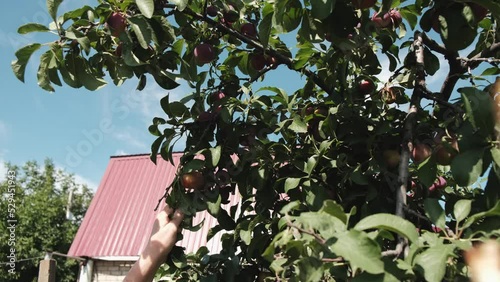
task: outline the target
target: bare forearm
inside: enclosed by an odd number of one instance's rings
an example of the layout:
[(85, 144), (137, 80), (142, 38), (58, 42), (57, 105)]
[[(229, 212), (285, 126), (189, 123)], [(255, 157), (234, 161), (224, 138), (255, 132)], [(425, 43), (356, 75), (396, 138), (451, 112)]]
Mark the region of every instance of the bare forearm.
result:
[(133, 266), (123, 281), (132, 282), (148, 282), (153, 281), (154, 276), (158, 269), (165, 260), (164, 250), (160, 250), (150, 242), (139, 258)]

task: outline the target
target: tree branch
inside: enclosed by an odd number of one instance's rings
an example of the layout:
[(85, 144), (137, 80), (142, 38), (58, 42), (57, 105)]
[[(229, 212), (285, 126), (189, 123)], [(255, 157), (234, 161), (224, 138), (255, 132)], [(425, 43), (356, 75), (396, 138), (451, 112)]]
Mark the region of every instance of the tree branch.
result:
[[(189, 15), (198, 20), (206, 22), (212, 26), (213, 26), (225, 33), (235, 37), (240, 40), (255, 48), (264, 52), (276, 58), (278, 62), (287, 65), (289, 69), (296, 71), (293, 67), (293, 60), (290, 58), (268, 47), (266, 48), (258, 41), (252, 38), (246, 36), (221, 23), (197, 13), (187, 8), (183, 12)], [(307, 76), (312, 79), (313, 82), (325, 92), (330, 95), (333, 93), (333, 89), (329, 88), (324, 81), (319, 78), (316, 74), (308, 69), (304, 68), (300, 70)], [(171, 5), (173, 9), (176, 5)]]
[(301, 228), (301, 227), (295, 225), (292, 223), (293, 222), (287, 221), (287, 226), (295, 229), (302, 233), (310, 235), (314, 237), (320, 244), (325, 245), (326, 241), (326, 240), (321, 237), (317, 234), (311, 231), (306, 230)]

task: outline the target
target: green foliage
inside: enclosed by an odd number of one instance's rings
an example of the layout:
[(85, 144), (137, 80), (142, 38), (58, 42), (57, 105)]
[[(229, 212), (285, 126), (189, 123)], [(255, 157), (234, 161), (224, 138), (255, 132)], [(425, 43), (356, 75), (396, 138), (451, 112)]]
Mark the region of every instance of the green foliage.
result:
[[(139, 91), (152, 81), (167, 90), (179, 87), (178, 81), (184, 82), (193, 90), (177, 102), (167, 95), (159, 101), (165, 115), (153, 118), (148, 130), (154, 137), (151, 148), (151, 158), (154, 163), (158, 155), (173, 163), (172, 151), (178, 140), (187, 140), (178, 174), (196, 171), (206, 176), (204, 186), (197, 190), (185, 190), (177, 177), (169, 186), (168, 204), (186, 211), (185, 229), (199, 230), (202, 225), (192, 226), (191, 216), (206, 209), (220, 223), (209, 231), (209, 238), (222, 231), (222, 251), (211, 255), (205, 247), (193, 255), (176, 248), (158, 275), (171, 275), (182, 281), (288, 280), (295, 281), (459, 281), (467, 278), (468, 272), (462, 253), (475, 242), (498, 237), (500, 196), (499, 111), (493, 94), (500, 92), (500, 85), (490, 85), (491, 76), (500, 73), (497, 65), (484, 66), (483, 62), (497, 63), (500, 46), (497, 38), (500, 7), (497, 1), (478, 0), (436, 1), (383, 0), (370, 7), (363, 7), (364, 1), (339, 0), (213, 1), (108, 1), (63, 13), (54, 24), (46, 28), (36, 24), (27, 24), (18, 30), (22, 33), (51, 30), (59, 35), (54, 42), (44, 45), (37, 78), (40, 86), (49, 92), (63, 82), (71, 87), (98, 90), (109, 80), (118, 85), (131, 78), (137, 78)], [(27, 60), (43, 45), (33, 44), (19, 50), (12, 65), (14, 73), (23, 82)], [(110, 28), (109, 15), (122, 14), (126, 23), (122, 32), (115, 34)], [(303, 85), (294, 90), (283, 90), (289, 79), (288, 74), (301, 74)], [(430, 147), (430, 155), (414, 156), (412, 146), (420, 142)], [(242, 196), (240, 205), (222, 209), (234, 192)], [(210, 45), (215, 52), (208, 54), (194, 52), (201, 43)], [(282, 81), (268, 80), (267, 72), (283, 72)], [(249, 23), (256, 27), (256, 34), (246, 34), (241, 28)], [(436, 89), (428, 89), (427, 78), (444, 83)], [(51, 14), (56, 12), (59, 1), (47, 1)], [(443, 63), (451, 66), (448, 78), (442, 75)], [(387, 70), (382, 69), (384, 58), (390, 63)], [(454, 91), (458, 82), (467, 86)], [(411, 111), (405, 111), (408, 102), (412, 105)]]
[[(3, 266), (0, 271), (0, 281), (37, 281), (39, 261), (43, 259), (46, 251), (55, 251), (63, 254), (67, 253), (92, 197), (92, 192), (84, 185), (75, 183), (74, 176), (55, 168), (53, 161), (47, 160), (43, 166), (31, 161), (26, 163), (23, 167), (14, 166), (7, 163), (8, 173), (5, 180), (0, 183), (0, 190), (2, 197), (0, 204), (0, 216), (3, 220), (0, 224), (0, 241), (5, 242), (0, 249), (0, 254), (5, 259), (10, 253), (10, 248), (14, 247), (17, 260), (14, 274), (8, 272), (9, 267)], [(56, 275), (58, 281), (76, 281), (78, 272), (78, 261), (54, 256), (57, 264)], [(10, 235), (7, 219), (15, 219), (15, 245), (7, 244)], [(69, 192), (73, 190), (71, 210), (74, 219), (69, 221), (66, 217)], [(9, 201), (10, 197), (14, 201)]]

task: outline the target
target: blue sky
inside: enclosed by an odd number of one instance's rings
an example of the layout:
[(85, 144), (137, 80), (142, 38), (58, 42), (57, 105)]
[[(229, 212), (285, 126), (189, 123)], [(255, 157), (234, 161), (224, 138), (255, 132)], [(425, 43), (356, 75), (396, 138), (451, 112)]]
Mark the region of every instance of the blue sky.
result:
[[(45, 0), (18, 0), (10, 3), (0, 13), (0, 73), (2, 73), (2, 101), (0, 105), (0, 162), (7, 161), (19, 165), (29, 160), (36, 160), (41, 163), (46, 158), (51, 158), (57, 166), (75, 174), (77, 180), (90, 186), (96, 188), (106, 168), (110, 156), (127, 154), (150, 153), (150, 145), (154, 139), (146, 130), (154, 116), (164, 116), (158, 101), (168, 92), (151, 83), (141, 92), (135, 92), (137, 81), (132, 79), (120, 87), (110, 84), (98, 91), (93, 92), (82, 89), (74, 89), (66, 86), (56, 88), (56, 93), (48, 93), (37, 86), (36, 77), (37, 59), (41, 52), (35, 53), (27, 69), (24, 84), (17, 80), (11, 70), (10, 64), (17, 49), (31, 42), (46, 42), (55, 38), (40, 34), (18, 35), (16, 31), (19, 26), (28, 22), (51, 23), (50, 18), (46, 11)], [(287, 91), (292, 91), (299, 87), (300, 77), (295, 73), (282, 67), (268, 75), (267, 80)], [(97, 1), (85, 0), (81, 1), (65, 0), (60, 8), (60, 13), (86, 4), (95, 5)], [(427, 81), (435, 92), (439, 89), (437, 85), (448, 69), (443, 68), (438, 75)], [(171, 96), (179, 98), (191, 91), (186, 87), (180, 87), (169, 92)], [(381, 75), (381, 79), (389, 77), (390, 73), (386, 70)], [(0, 164), (0, 180), (4, 175), (5, 169)], [(387, 61), (384, 56), (380, 60), (387, 70)], [(448, 65), (442, 60), (443, 66)]]

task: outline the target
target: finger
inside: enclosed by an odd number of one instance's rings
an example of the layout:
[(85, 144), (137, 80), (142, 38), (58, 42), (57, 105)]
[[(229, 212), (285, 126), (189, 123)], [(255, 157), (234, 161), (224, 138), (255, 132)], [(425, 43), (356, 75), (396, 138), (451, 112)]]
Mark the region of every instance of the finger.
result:
[(173, 223), (178, 227), (179, 227), (184, 217), (184, 213), (179, 209), (177, 209), (174, 213), (171, 222)]
[(175, 211), (167, 204), (166, 204), (163, 210), (165, 211), (168, 216), (169, 216)]

